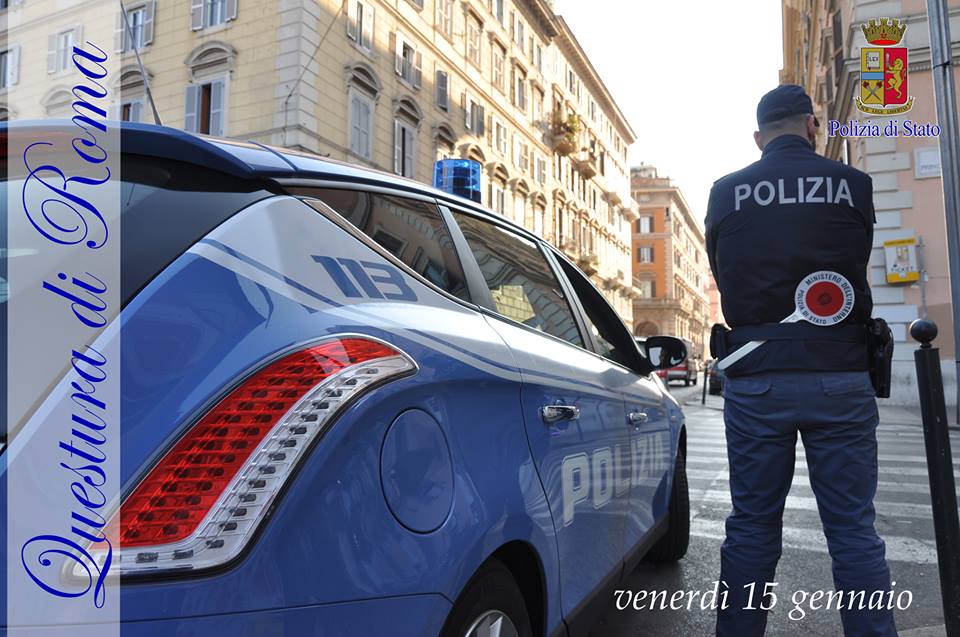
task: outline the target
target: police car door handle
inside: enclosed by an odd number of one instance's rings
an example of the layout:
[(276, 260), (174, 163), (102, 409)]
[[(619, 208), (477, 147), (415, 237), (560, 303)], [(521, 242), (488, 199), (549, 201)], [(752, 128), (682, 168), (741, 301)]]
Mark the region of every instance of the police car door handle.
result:
[(541, 415), (542, 419), (546, 424), (550, 424), (567, 420), (577, 420), (580, 416), (580, 408), (576, 406), (560, 405), (548, 405), (541, 408)]
[(635, 411), (628, 414), (628, 421), (631, 426), (638, 426), (644, 424), (649, 421), (649, 416), (647, 413), (640, 411)]

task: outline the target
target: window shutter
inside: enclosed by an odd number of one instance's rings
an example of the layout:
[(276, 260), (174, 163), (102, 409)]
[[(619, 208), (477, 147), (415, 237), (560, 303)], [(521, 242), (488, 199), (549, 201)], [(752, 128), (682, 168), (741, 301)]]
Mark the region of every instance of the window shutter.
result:
[(126, 28), (124, 17), (124, 13), (121, 9), (119, 12), (114, 34), (114, 48), (116, 52), (123, 52), (124, 47)]
[(394, 174), (402, 174), (402, 139), (403, 131), (400, 122), (395, 120), (394, 152)]
[(472, 105), (470, 101), (467, 96), (465, 92), (462, 96), (462, 100), (461, 104), (465, 115), (464, 123), (467, 130), (472, 130)]
[(357, 0), (349, 0), (348, 5), (347, 30), (348, 39), (349, 38), (355, 41), (360, 42), (359, 38), (358, 11), (359, 8)]
[(19, 68), (20, 46), (15, 46), (9, 50), (8, 56), (7, 81), (7, 86), (13, 86), (17, 84), (19, 80)]
[(203, 0), (191, 0), (191, 30), (199, 30), (203, 28)]
[(57, 34), (53, 34), (48, 36), (47, 67), (47, 72), (52, 74), (56, 72), (57, 42)]
[(395, 72), (397, 75), (402, 77), (403, 67), (403, 43), (404, 45), (403, 37), (396, 31), (394, 35), (395, 67)]
[(238, 0), (226, 0), (226, 20), (234, 20), (237, 18), (238, 8)]
[(360, 111), (361, 115), (360, 122), (361, 123), (360, 130), (361, 149), (364, 157), (370, 158), (372, 153), (371, 142), (371, 130), (372, 124), (371, 103), (365, 100), (360, 100)]
[(449, 88), (448, 84), (449, 80), (447, 73), (441, 70), (436, 71), (437, 106), (446, 111), (449, 110)]
[(224, 127), (224, 95), (225, 84), (223, 80), (218, 80), (211, 83), (210, 112), (210, 135), (222, 136)]
[(351, 94), (349, 98), (348, 126), (349, 134), (348, 144), (351, 150), (355, 152), (359, 152), (359, 100), (355, 94)]
[(404, 139), (405, 143), (404, 154), (404, 168), (405, 166), (404, 177), (413, 178), (415, 174), (415, 143), (414, 130), (407, 128), (403, 128)]
[(185, 108), (185, 116), (184, 129), (189, 132), (197, 132), (197, 114), (199, 98), (199, 93), (200, 87), (194, 83), (187, 86)]
[(145, 5), (145, 14), (143, 28), (143, 44), (148, 45), (152, 43), (154, 35), (154, 28), (156, 5), (156, 1), (153, 0)]
[(414, 54), (414, 65), (412, 82), (415, 88), (420, 88), (422, 84), (422, 55), (419, 51)]
[(363, 8), (363, 14), (361, 40), (361, 45), (365, 48), (372, 51), (374, 40), (375, 16), (375, 7), (371, 4), (365, 4)]
[(130, 115), (131, 121), (136, 122), (142, 122), (142, 110), (143, 104), (139, 101), (135, 101), (131, 103)]

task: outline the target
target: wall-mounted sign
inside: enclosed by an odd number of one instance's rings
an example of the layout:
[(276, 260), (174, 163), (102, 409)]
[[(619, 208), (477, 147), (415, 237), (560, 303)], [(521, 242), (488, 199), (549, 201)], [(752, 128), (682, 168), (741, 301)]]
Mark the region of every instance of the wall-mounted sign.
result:
[(917, 241), (915, 237), (905, 239), (895, 240), (884, 242), (884, 248), (886, 267), (886, 278), (888, 284), (919, 282), (920, 276), (917, 254)]
[(937, 177), (941, 176), (940, 152), (938, 147), (915, 148), (915, 163), (915, 178), (919, 179)]

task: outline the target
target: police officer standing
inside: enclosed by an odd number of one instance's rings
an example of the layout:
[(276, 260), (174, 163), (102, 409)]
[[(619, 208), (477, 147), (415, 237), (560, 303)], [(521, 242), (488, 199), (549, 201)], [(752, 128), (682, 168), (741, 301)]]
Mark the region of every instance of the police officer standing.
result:
[[(782, 547), (782, 514), (794, 472), (797, 434), (802, 438), (809, 474), (831, 556), (836, 591), (863, 592), (866, 601), (874, 591), (889, 591), (891, 585), (884, 544), (875, 531), (873, 501), (877, 485), (877, 407), (868, 367), (868, 351), (864, 334), (873, 308), (867, 273), (875, 220), (870, 176), (814, 153), (817, 123), (810, 98), (800, 86), (784, 85), (764, 95), (757, 108), (758, 131), (754, 138), (763, 155), (759, 161), (716, 182), (711, 191), (706, 222), (707, 250), (721, 296), (723, 312), (732, 330), (714, 339), (715, 356), (723, 357), (749, 341), (764, 340), (765, 344), (726, 368), (724, 416), (728, 449), (732, 511), (726, 521), (726, 538), (721, 549), (721, 578), (729, 587), (728, 609), (718, 611), (716, 635), (744, 637), (764, 634), (769, 591), (781, 596), (788, 593), (773, 586)], [(794, 292), (809, 274), (824, 270), (839, 273), (851, 283), (855, 294), (853, 310), (841, 324), (829, 328), (808, 323), (780, 324), (795, 311)], [(860, 610), (841, 609), (844, 635), (878, 637), (897, 635), (891, 610)]]

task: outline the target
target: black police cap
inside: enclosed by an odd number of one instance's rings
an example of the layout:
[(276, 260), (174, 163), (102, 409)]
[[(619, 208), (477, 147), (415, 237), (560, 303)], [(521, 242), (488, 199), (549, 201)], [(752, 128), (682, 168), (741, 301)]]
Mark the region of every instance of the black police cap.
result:
[(762, 97), (757, 107), (757, 124), (764, 124), (782, 119), (794, 115), (814, 113), (812, 101), (803, 88), (797, 85), (781, 85), (767, 93)]

